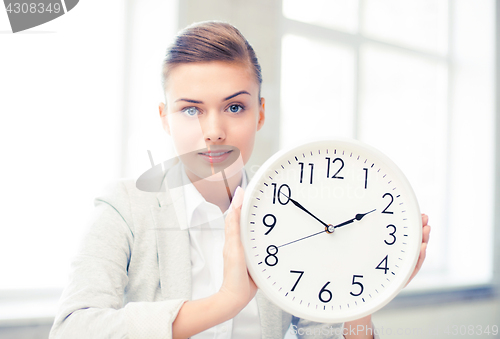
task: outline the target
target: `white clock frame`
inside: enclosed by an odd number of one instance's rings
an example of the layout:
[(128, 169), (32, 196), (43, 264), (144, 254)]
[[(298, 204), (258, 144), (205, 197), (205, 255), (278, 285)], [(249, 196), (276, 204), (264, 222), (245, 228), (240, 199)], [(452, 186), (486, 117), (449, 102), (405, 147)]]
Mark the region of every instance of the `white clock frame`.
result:
[[(405, 285), (410, 277), (417, 262), (420, 251), (420, 246), (422, 239), (422, 227), (421, 216), (417, 200), (410, 184), (400, 169), (386, 156), (376, 149), (368, 145), (353, 139), (338, 139), (332, 139), (320, 140), (309, 142), (293, 147), (279, 151), (270, 158), (261, 166), (248, 185), (245, 194), (244, 200), (242, 206), (240, 223), (241, 227), (241, 238), (244, 248), (248, 269), (254, 281), (257, 285), (272, 302), (287, 312), (296, 316), (313, 321), (325, 323), (338, 323), (361, 318), (376, 311), (384, 306), (392, 300), (401, 290)], [(264, 276), (263, 271), (269, 270), (265, 275), (267, 276), (274, 268), (262, 264), (262, 256), (265, 256), (264, 247), (260, 243), (265, 241), (256, 238), (258, 223), (263, 219), (258, 219), (257, 214), (262, 218), (262, 213), (257, 211), (258, 205), (266, 201), (266, 192), (268, 195), (270, 190), (274, 191), (272, 195), (275, 199), (277, 184), (272, 189), (270, 183), (282, 173), (286, 173), (283, 165), (287, 166), (291, 166), (293, 162), (298, 163), (300, 159), (307, 160), (308, 156), (326, 157), (327, 155), (340, 157), (341, 150), (343, 152), (342, 159), (348, 160), (352, 163), (359, 161), (363, 162), (363, 166), (366, 165), (365, 188), (367, 184), (368, 172), (368, 167), (374, 171), (377, 170), (375, 180), (381, 180), (390, 179), (388, 185), (394, 193), (398, 193), (397, 199), (397, 203), (404, 206), (404, 210), (398, 214), (400, 219), (404, 215), (403, 221), (398, 219), (404, 226), (406, 235), (403, 239), (407, 242), (400, 240), (404, 246), (398, 244), (404, 254), (400, 254), (399, 259), (404, 262), (403, 267), (396, 269), (391, 269), (392, 274), (391, 279), (385, 277), (389, 282), (386, 288), (382, 283), (381, 293), (376, 289), (377, 293), (374, 299), (370, 292), (370, 297), (353, 300), (356, 304), (350, 307), (349, 303), (336, 305), (331, 305), (331, 310), (326, 309), (327, 302), (320, 303), (319, 306), (323, 306), (323, 311), (318, 310), (318, 304), (311, 309), (309, 304), (307, 308), (302, 303), (302, 299), (299, 303), (287, 297), (290, 291), (280, 286), (284, 282), (275, 281), (271, 283), (273, 279)], [(321, 225), (316, 221), (305, 213), (297, 209), (297, 218), (301, 218), (300, 213), (307, 216), (312, 224), (316, 223), (316, 226), (311, 226), (311, 232), (317, 226), (321, 234)], [(348, 199), (342, 201), (337, 199), (336, 202), (346, 205), (340, 207), (339, 213), (351, 210)], [(319, 209), (310, 201), (302, 200), (306, 208), (313, 208), (315, 213), (326, 210), (325, 208)], [(332, 293), (321, 289), (318, 297), (322, 299), (325, 295), (331, 299)], [(308, 259), (312, 266), (318, 265), (318, 258), (313, 254)], [(290, 223), (286, 225), (287, 229), (295, 230), (303, 226), (299, 226), (298, 223)], [(353, 218), (352, 212), (345, 212), (346, 216), (336, 217), (339, 221), (343, 221), (346, 217)], [(355, 228), (349, 224), (346, 228), (350, 228), (349, 232), (355, 234)], [(387, 274), (387, 268), (388, 260), (386, 256), (384, 272)], [(284, 246), (289, 244), (285, 244), (280, 246), (271, 245), (266, 249), (275, 251), (270, 246), (278, 247)], [(393, 225), (394, 229), (394, 238), (393, 245), (396, 241), (396, 227)], [(366, 222), (370, 222), (367, 214), (366, 217), (362, 217)], [(352, 285), (359, 284), (354, 281), (356, 276), (353, 276)], [(331, 160), (328, 158), (328, 170), (329, 172)], [(387, 234), (387, 230), (377, 231), (378, 232)], [(361, 290), (360, 295), (363, 291), (363, 285), (359, 283)], [(348, 190), (351, 188), (352, 184), (346, 184)], [(311, 181), (313, 180), (312, 165), (311, 170)], [(339, 230), (328, 236), (335, 236)], [(357, 208), (360, 213), (366, 210)], [(325, 269), (328, 270), (328, 263), (325, 263)], [(395, 202), (392, 192), (390, 198)], [(297, 283), (303, 277), (301, 273)], [(260, 230), (266, 229), (262, 224)], [(340, 248), (340, 242), (338, 242), (336, 247)], [(308, 255), (305, 253), (301, 253), (302, 257)], [(372, 197), (366, 201), (371, 203)], [(351, 258), (357, 256), (351, 253)], [(260, 255), (260, 260), (254, 259)], [(276, 224), (276, 218), (273, 214), (274, 221)], [(304, 179), (302, 173), (300, 180)], [(376, 201), (379, 206), (381, 201)], [(293, 194), (288, 198), (294, 198)], [(389, 218), (386, 215), (380, 217)], [(276, 266), (278, 255), (276, 254)], [(351, 292), (351, 296), (357, 296)], [(342, 161), (342, 168), (344, 165), (344, 161)], [(302, 168), (306, 167), (304, 162)], [(327, 238), (320, 234), (320, 237)], [(271, 253), (268, 251), (268, 258)], [(328, 173), (327, 178), (331, 178)], [(370, 232), (376, 232), (371, 229)], [(317, 272), (319, 275), (323, 272)], [(314, 154), (317, 150), (318, 154)], [(350, 152), (350, 156), (346, 155)], [(401, 257), (405, 257), (404, 261)], [(339, 306), (338, 310), (335, 306)], [(294, 272), (299, 273), (304, 271)]]

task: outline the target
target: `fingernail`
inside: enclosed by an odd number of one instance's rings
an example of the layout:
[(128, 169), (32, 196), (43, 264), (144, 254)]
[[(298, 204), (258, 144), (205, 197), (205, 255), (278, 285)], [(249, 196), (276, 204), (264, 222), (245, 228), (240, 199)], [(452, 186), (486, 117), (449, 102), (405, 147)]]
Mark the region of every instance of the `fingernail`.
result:
[(244, 190), (239, 186), (238, 186), (233, 197), (230, 208), (235, 209), (241, 206), (244, 196)]

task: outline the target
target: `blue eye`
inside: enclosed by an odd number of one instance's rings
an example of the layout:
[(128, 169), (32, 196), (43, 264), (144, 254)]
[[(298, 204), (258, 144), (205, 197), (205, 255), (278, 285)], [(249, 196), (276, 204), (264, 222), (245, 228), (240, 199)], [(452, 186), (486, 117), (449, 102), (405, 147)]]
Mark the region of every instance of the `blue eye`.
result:
[(229, 111), (232, 113), (240, 113), (244, 108), (244, 107), (238, 104), (234, 104), (229, 106)]
[(196, 107), (188, 107), (184, 109), (181, 111), (185, 113), (189, 116), (193, 116), (197, 115), (199, 111), (198, 110)]

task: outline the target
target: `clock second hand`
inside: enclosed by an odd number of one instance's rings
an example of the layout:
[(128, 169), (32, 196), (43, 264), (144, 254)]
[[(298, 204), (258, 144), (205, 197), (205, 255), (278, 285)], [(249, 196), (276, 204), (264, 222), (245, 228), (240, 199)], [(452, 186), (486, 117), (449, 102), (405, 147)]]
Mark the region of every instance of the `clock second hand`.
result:
[(284, 244), (276, 247), (282, 247), (293, 243), (319, 234), (324, 233), (328, 233), (330, 234), (334, 232), (335, 228), (341, 227), (351, 223), (355, 220), (359, 221), (366, 215), (375, 211), (377, 210), (375, 209), (373, 210), (363, 214), (356, 214), (355, 218), (349, 220), (345, 222), (339, 224), (335, 226), (331, 225), (328, 225), (325, 230), (312, 234)]
[(276, 246), (279, 248), (298, 241), (314, 236), (322, 233), (327, 233), (327, 231), (325, 230), (321, 230), (323, 231), (318, 232), (302, 238), (289, 242), (279, 246)]

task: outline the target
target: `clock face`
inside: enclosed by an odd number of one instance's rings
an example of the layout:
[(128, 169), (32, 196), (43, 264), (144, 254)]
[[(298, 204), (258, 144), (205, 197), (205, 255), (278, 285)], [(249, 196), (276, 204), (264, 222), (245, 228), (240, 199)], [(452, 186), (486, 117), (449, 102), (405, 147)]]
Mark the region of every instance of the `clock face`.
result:
[(320, 322), (342, 322), (360, 318), (374, 312), (392, 300), (409, 279), (418, 258), (422, 236), (421, 214), (414, 194), (407, 180), (395, 164), (380, 152), (358, 141), (338, 139), (311, 142), (291, 149), (278, 152), (263, 165), (252, 179), (246, 190), (241, 217), (241, 235), (250, 274), (257, 285), (270, 300), (287, 312), (304, 319)]

